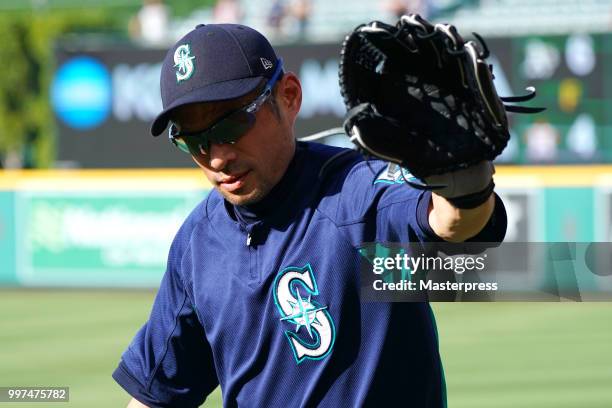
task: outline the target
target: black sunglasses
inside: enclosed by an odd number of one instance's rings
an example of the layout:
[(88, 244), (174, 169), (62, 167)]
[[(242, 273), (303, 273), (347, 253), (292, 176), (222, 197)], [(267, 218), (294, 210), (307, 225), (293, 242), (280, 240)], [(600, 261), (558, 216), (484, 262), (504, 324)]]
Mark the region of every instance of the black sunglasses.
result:
[(254, 101), (239, 109), (231, 112), (223, 116), (215, 123), (206, 129), (201, 131), (189, 132), (180, 132), (175, 124), (171, 123), (169, 130), (169, 138), (172, 143), (181, 150), (192, 155), (208, 154), (211, 143), (223, 144), (224, 143), (234, 144), (251, 128), (254, 126), (256, 119), (255, 114), (271, 95), (273, 86), (278, 79), (282, 71), (282, 59), (279, 58), (276, 70), (264, 88), (262, 92)]

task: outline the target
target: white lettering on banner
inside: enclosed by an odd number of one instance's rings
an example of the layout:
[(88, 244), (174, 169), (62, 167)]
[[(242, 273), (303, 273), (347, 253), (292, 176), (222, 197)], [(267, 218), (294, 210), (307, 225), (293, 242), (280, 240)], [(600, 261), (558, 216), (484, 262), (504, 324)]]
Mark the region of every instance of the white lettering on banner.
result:
[(127, 64), (119, 64), (112, 70), (113, 102), (113, 111), (115, 119), (122, 121), (138, 120), (148, 122), (152, 120), (162, 109), (159, 80), (161, 71), (161, 63), (153, 64), (142, 63), (135, 66), (131, 66)]
[(340, 92), (338, 80), (338, 59), (333, 59), (327, 60), (322, 67), (319, 61), (312, 59), (306, 59), (302, 65), (299, 73), (302, 86), (303, 95), (300, 116), (302, 118), (310, 118), (317, 115), (333, 114), (339, 117), (343, 117), (346, 111)]
[[(126, 64), (119, 64), (113, 68), (112, 73), (113, 114), (116, 120), (126, 122), (131, 120), (150, 121), (162, 110), (159, 83), (161, 64), (147, 64), (143, 63), (133, 66)], [(346, 111), (339, 89), (338, 78), (338, 59), (327, 60), (322, 66), (318, 60), (308, 59), (303, 62), (300, 71), (300, 79), (302, 84), (303, 96), (302, 105), (300, 113), (300, 118), (309, 118), (319, 115), (332, 114), (342, 118)]]
[(118, 205), (104, 208), (97, 208), (86, 205), (56, 205), (40, 202), (33, 205), (32, 212), (32, 222), (28, 232), (31, 238), (29, 244), (33, 250), (44, 250), (57, 254), (67, 251), (84, 251), (99, 252), (101, 260), (108, 266), (124, 266), (132, 264), (144, 267), (163, 265), (166, 257), (171, 238), (176, 232), (185, 216), (185, 211), (179, 208), (168, 212), (150, 211), (139, 211)]

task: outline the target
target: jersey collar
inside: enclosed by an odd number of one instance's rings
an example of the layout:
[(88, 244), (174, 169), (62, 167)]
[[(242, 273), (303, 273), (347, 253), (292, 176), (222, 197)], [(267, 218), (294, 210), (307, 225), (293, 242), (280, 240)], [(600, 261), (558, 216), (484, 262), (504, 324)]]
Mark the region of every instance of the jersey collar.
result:
[(307, 148), (299, 142), (296, 145), (296, 150), (282, 178), (262, 200), (254, 204), (246, 206), (240, 206), (232, 205), (225, 200), (225, 206), (230, 217), (235, 218), (243, 227), (248, 228), (261, 223), (268, 224), (272, 224), (290, 215), (292, 211), (298, 206), (300, 201), (298, 196), (308, 184), (312, 184), (313, 180), (308, 177), (303, 177), (308, 173), (304, 171), (305, 163), (305, 151)]

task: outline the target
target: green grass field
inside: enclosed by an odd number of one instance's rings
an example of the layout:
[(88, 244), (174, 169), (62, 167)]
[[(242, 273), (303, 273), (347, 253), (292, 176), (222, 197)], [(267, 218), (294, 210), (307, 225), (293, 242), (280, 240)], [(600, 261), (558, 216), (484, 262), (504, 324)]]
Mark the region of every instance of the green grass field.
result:
[[(612, 303), (508, 303), (450, 304), (433, 304), (437, 317), (451, 408), (506, 407), (581, 407), (612, 407)], [(124, 407), (129, 398), (112, 379), (110, 375), (131, 338), (147, 317), (154, 296), (153, 292), (137, 291), (78, 291), (0, 290), (0, 386), (69, 386), (71, 402), (66, 404), (38, 403), (34, 407)], [(221, 406), (218, 390), (205, 402), (207, 407)], [(16, 403), (0, 403), (0, 408), (22, 408), (32, 404)]]

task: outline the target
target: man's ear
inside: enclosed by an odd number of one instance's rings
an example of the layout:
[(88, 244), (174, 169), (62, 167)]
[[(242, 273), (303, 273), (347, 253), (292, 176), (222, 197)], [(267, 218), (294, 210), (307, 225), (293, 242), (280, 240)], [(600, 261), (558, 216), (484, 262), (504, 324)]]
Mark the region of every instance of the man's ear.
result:
[(277, 94), (277, 100), (279, 104), (281, 104), (283, 110), (288, 116), (293, 123), (300, 109), (302, 100), (302, 91), (301, 84), (298, 77), (293, 72), (286, 72), (283, 76), (279, 84)]

